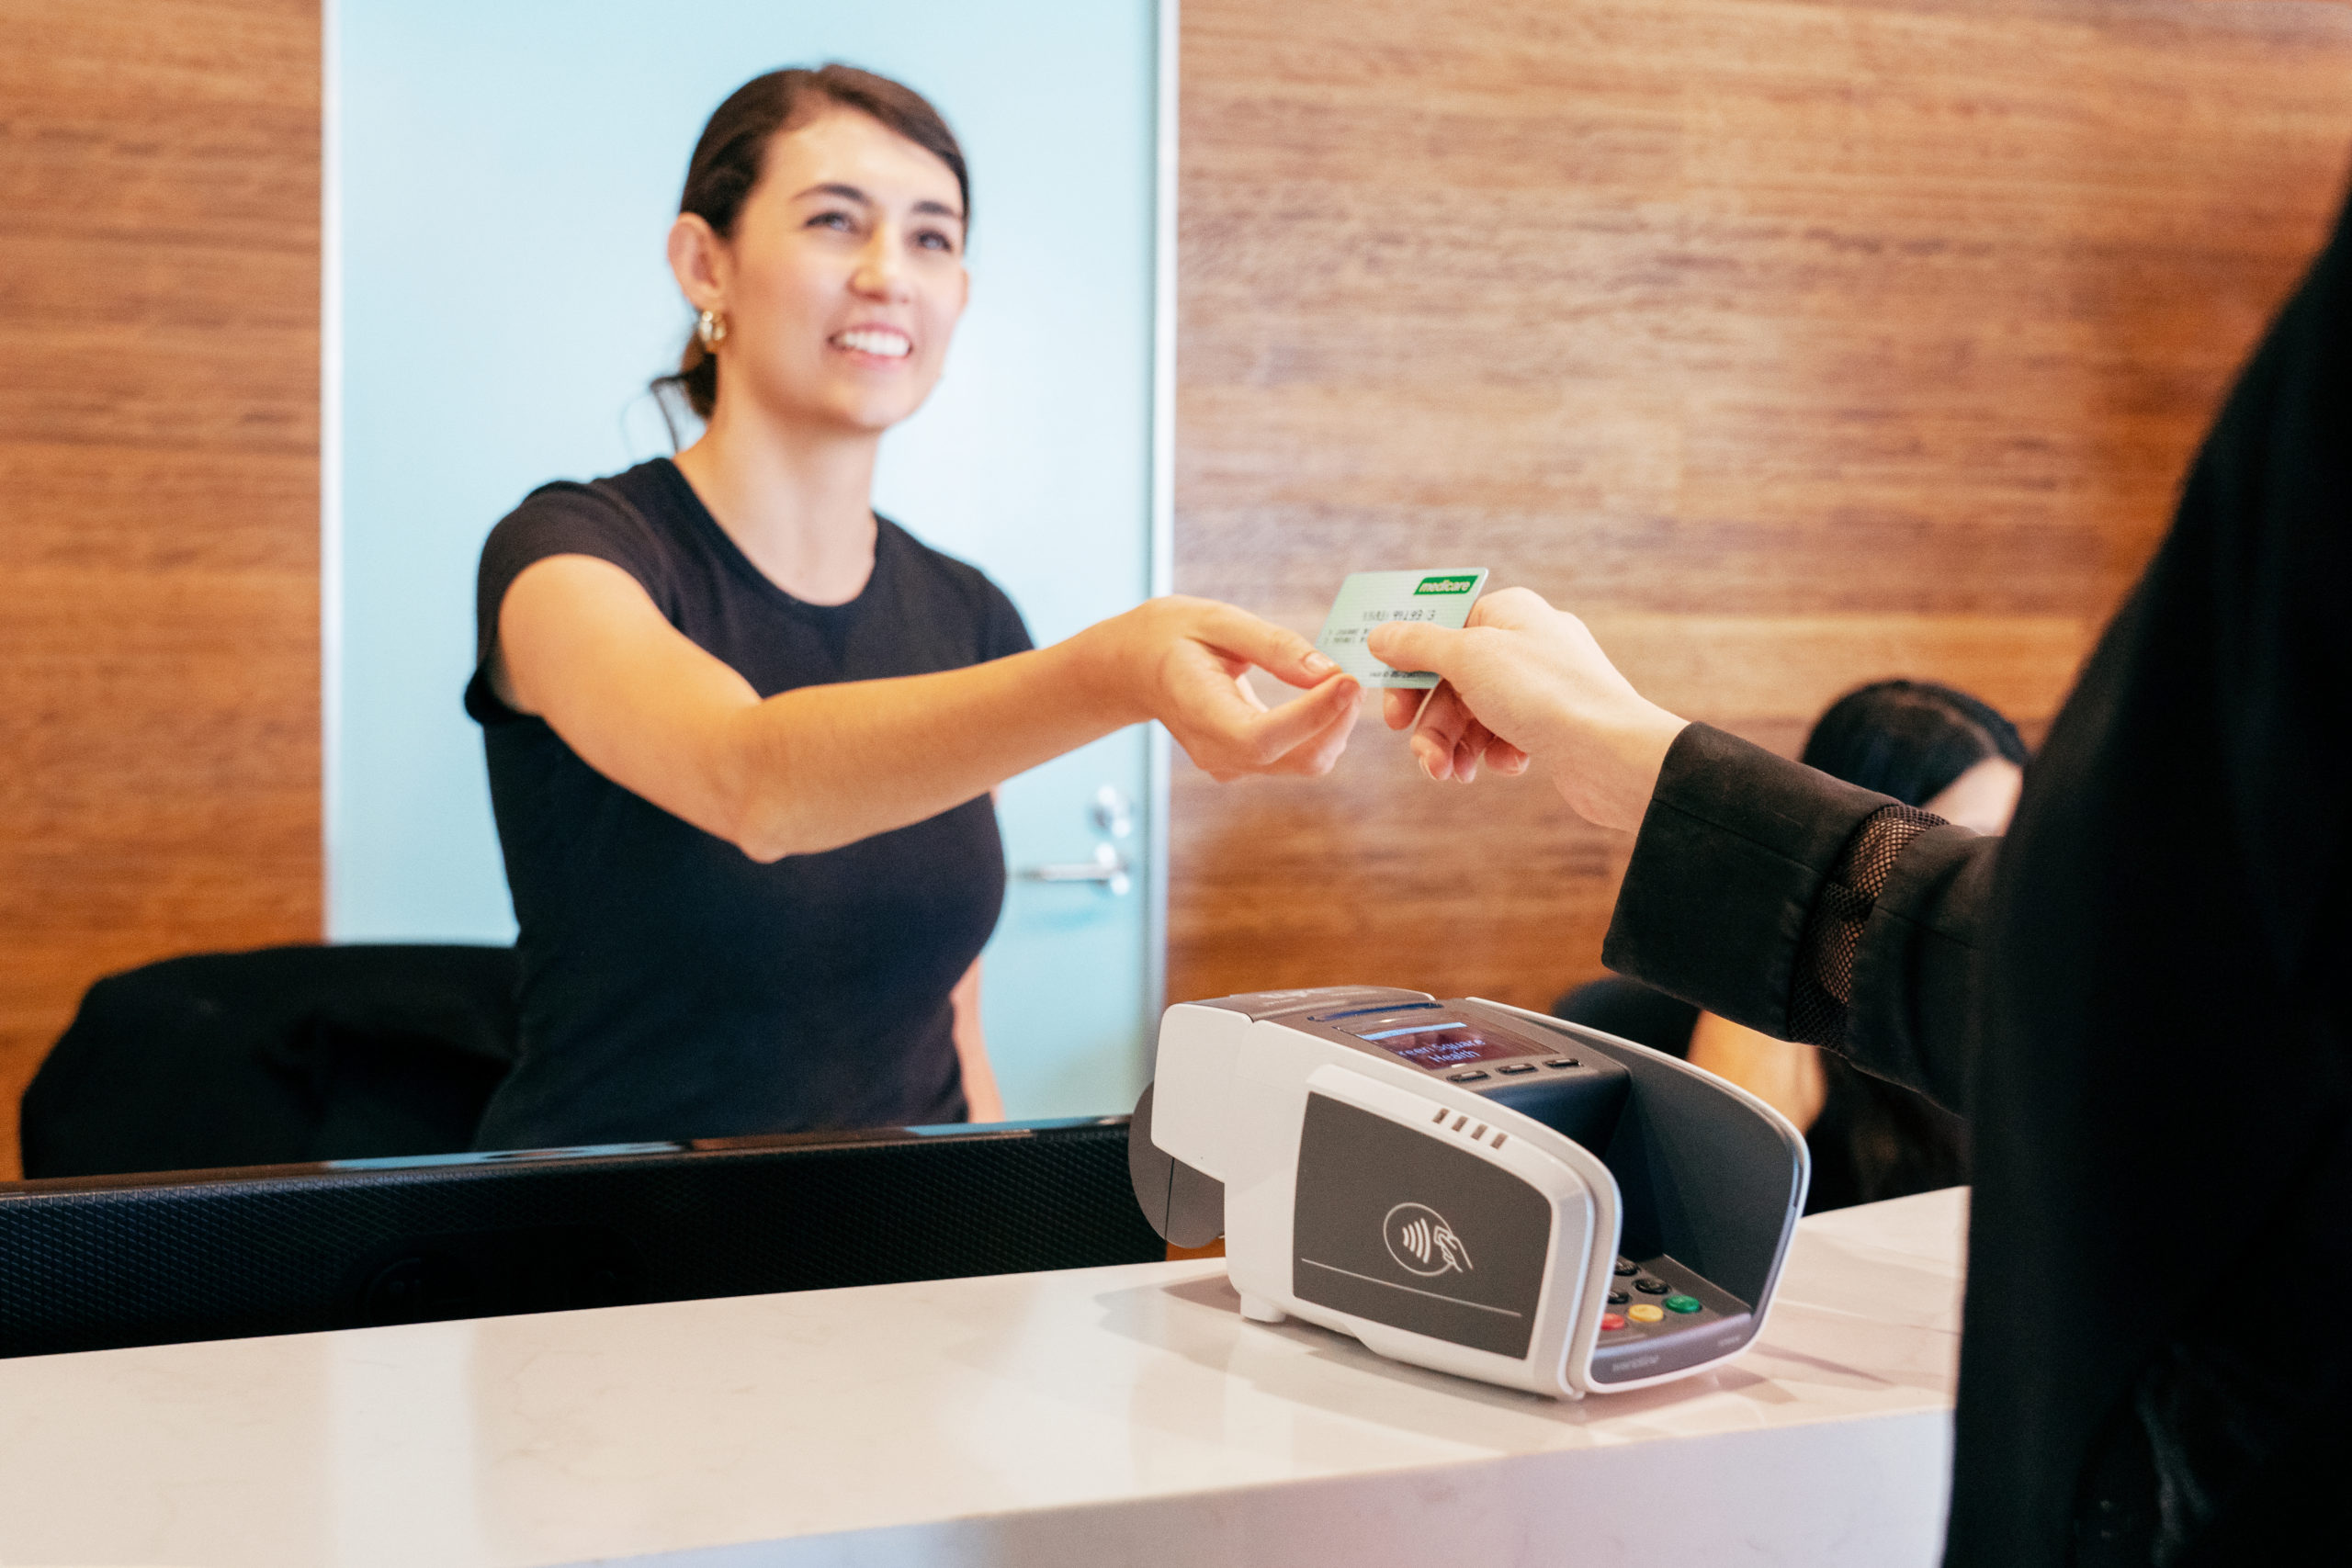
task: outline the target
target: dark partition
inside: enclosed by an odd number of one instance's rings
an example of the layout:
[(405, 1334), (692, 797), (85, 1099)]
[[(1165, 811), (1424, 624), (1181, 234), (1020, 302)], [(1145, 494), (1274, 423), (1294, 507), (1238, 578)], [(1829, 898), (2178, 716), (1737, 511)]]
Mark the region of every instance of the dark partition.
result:
[(0, 1355), (16, 1356), (647, 1302), (793, 1291), (1156, 1260), (1166, 1254), (1132, 1196), (1125, 1117), (1077, 1121), (339, 1163), (0, 1184)]

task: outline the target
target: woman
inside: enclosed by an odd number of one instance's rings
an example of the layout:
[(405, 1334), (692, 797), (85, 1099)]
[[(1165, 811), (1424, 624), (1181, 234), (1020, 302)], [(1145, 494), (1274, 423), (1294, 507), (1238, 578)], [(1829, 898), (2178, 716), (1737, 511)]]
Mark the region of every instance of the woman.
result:
[[(1555, 1011), (1685, 1057), (1766, 1099), (1804, 1134), (1814, 1160), (1806, 1210), (1815, 1213), (1965, 1183), (1965, 1123), (1922, 1095), (1852, 1066), (1844, 1057), (1804, 1043), (1780, 1040), (1620, 976), (1589, 982), (1564, 997)], [(1983, 834), (2004, 833), (2020, 791), (2028, 749), (2007, 716), (1971, 694), (1935, 682), (1887, 679), (1848, 693), (1824, 711), (1808, 736), (1799, 760), (1805, 765)]]
[[(491, 1149), (1001, 1117), (978, 1025), (978, 955), (1001, 904), (1005, 870), (989, 792), (1002, 780), (1125, 726), (1157, 717), (1212, 775), (1326, 772), (1347, 740), (1359, 690), (1302, 638), (1220, 604), (1159, 599), (1039, 650), (996, 585), (875, 514), (868, 500), (879, 436), (918, 409), (936, 380), (969, 287), (962, 258), (971, 201), (962, 152), (931, 105), (900, 85), (840, 65), (762, 75), (719, 107), (695, 149), (668, 257), (697, 321), (678, 379), (707, 429), (686, 451), (603, 480), (543, 487), (497, 526), (484, 548), (479, 589), (479, 662), (467, 706), (483, 726), (494, 807), (520, 930), (522, 1048), (476, 1139)], [(1238, 679), (1251, 665), (1307, 692), (1268, 712)]]
[(1394, 625), (1374, 634), (1376, 657), (1445, 676), (1410, 744), (1434, 778), (1546, 761), (1567, 804), (1592, 821), (1638, 832), (1603, 955), (1615, 967), (1773, 1036), (1821, 1044), (1969, 1115), (1974, 1179), (1947, 1562), (1969, 1564), (2226, 1563), (2290, 1558), (2340, 1535), (2338, 1491), (2352, 1446), (2352, 1348), (2328, 1326), (2352, 1280), (2352, 1013), (2340, 969), (2352, 937), (2352, 753), (2344, 611), (2352, 591), (2352, 219), (2347, 218), (2242, 376), (2189, 476), (2172, 532), (2098, 646), (2030, 771), (2008, 835), (1984, 839), (1664, 712), (1623, 680), (1580, 622), (1519, 589), (1487, 597), (1464, 631)]

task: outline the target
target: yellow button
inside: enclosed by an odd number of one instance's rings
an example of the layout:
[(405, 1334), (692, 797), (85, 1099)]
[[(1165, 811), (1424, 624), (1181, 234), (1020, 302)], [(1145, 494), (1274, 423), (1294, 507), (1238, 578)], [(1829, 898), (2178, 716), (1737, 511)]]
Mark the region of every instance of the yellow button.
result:
[(1642, 1303), (1628, 1307), (1627, 1316), (1634, 1321), (1644, 1323), (1657, 1323), (1664, 1317), (1664, 1310), (1655, 1304)]

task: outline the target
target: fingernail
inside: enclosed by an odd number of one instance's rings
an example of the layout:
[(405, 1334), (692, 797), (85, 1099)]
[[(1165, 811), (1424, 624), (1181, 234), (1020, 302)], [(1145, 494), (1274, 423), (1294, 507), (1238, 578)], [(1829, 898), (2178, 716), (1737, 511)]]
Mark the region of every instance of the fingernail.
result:
[(1303, 660), (1303, 666), (1306, 671), (1319, 678), (1328, 675), (1340, 668), (1333, 660), (1317, 650), (1309, 652)]

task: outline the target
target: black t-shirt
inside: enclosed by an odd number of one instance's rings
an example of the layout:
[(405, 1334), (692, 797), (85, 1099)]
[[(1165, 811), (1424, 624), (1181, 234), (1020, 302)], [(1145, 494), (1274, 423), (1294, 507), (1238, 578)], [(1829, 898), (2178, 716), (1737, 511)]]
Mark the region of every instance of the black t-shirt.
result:
[[(597, 773), (542, 721), (506, 707), (479, 668), (466, 693), (466, 710), (483, 726), (493, 807), (519, 927), (521, 1055), (492, 1101), (476, 1146), (511, 1148), (959, 1121), (967, 1111), (951, 1032), (950, 992), (986, 942), (1001, 909), (1006, 874), (994, 809), (985, 795), (926, 820), (830, 851), (763, 863)], [(479, 570), (478, 660), (488, 662), (504, 592), (526, 567), (552, 555), (586, 554), (627, 570), (681, 633), (739, 671), (763, 697), (805, 685), (941, 671), (1018, 652), (1033, 646), (1013, 604), (977, 569), (930, 549), (888, 520), (879, 520), (873, 572), (860, 596), (840, 607), (804, 604), (765, 578), (717, 524), (674, 464), (663, 458), (590, 484), (555, 482), (534, 492), (490, 535)]]

